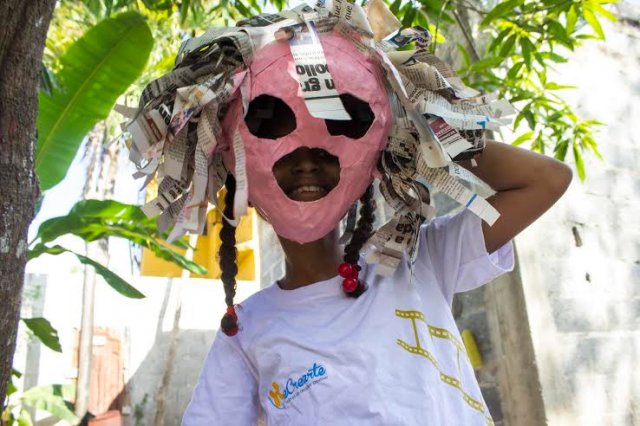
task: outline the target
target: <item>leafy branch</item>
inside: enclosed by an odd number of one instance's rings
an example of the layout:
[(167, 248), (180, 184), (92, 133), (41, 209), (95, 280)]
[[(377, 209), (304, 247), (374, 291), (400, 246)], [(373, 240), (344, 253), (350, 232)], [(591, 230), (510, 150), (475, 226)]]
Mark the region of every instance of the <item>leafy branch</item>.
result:
[(81, 263), (91, 266), (115, 290), (126, 297), (135, 298), (141, 298), (145, 296), (118, 275), (96, 261), (81, 254), (76, 253), (61, 246), (48, 244), (61, 237), (67, 235), (75, 235), (88, 242), (111, 237), (123, 238), (133, 243), (149, 249), (159, 258), (172, 262), (189, 271), (199, 274), (207, 274), (206, 269), (178, 253), (176, 249), (188, 247), (181, 240), (172, 246), (164, 242), (165, 235), (158, 230), (155, 220), (147, 218), (138, 206), (121, 203), (111, 200), (82, 200), (75, 204), (68, 215), (52, 218), (42, 223), (39, 228), (35, 239), (31, 242), (28, 254), (29, 261), (43, 254), (58, 255), (65, 253), (70, 253), (75, 255)]
[[(575, 87), (552, 81), (551, 73), (556, 65), (567, 62), (566, 52), (573, 50), (585, 40), (603, 40), (605, 36), (600, 19), (616, 20), (615, 16), (603, 6), (612, 1), (606, 0), (541, 0), (509, 0), (500, 2), (490, 10), (486, 10), (471, 0), (421, 0), (419, 5), (423, 13), (437, 18), (438, 31), (452, 32), (454, 26), (460, 29), (466, 40), (465, 45), (457, 44), (464, 66), (458, 71), (468, 85), (485, 92), (497, 92), (516, 106), (518, 112), (514, 122), (514, 130), (522, 133), (513, 144), (528, 144), (532, 150), (553, 155), (560, 160), (565, 160), (569, 152), (573, 156), (578, 175), (582, 181), (585, 177), (584, 157), (587, 153), (601, 159), (595, 136), (599, 127), (605, 125), (599, 121), (580, 118), (562, 96), (562, 91)], [(473, 37), (459, 15), (460, 10), (465, 10), (476, 14), (479, 21), (475, 29), (481, 36), (474, 39), (486, 40), (480, 50), (474, 41)], [(526, 127), (524, 133), (520, 127)]]

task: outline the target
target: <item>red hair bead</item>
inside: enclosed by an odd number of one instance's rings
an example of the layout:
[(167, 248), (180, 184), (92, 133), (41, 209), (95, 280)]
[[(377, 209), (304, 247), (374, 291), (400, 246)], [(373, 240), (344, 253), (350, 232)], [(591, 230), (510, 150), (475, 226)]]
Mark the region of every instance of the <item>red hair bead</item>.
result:
[(235, 320), (237, 321), (237, 315), (235, 311), (235, 307), (232, 305), (227, 307), (226, 314), (230, 316)]
[(343, 290), (347, 293), (353, 293), (357, 288), (359, 283), (357, 278), (350, 277), (344, 279), (342, 284)]
[(345, 263), (340, 264), (338, 271), (339, 275), (344, 278), (358, 278), (360, 267), (357, 265), (350, 264), (345, 262)]
[(348, 278), (352, 277), (354, 272), (355, 272), (355, 268), (350, 264), (345, 262), (345, 263), (340, 264), (338, 270), (339, 275), (344, 278)]
[(228, 306), (225, 315), (224, 315), (221, 323), (222, 331), (228, 336), (234, 336), (238, 333), (239, 329), (237, 322), (238, 318), (233, 305), (232, 306)]

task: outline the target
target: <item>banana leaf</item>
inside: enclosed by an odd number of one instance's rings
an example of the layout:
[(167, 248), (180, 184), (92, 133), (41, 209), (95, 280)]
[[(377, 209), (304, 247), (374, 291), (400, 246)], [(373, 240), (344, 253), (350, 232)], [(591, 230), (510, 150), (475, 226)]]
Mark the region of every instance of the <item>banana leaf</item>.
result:
[(61, 87), (53, 90), (49, 95), (42, 90), (39, 97), (38, 140), (36, 150), (36, 170), (43, 190), (53, 187), (63, 179), (83, 139), (94, 125), (107, 117), (117, 99), (140, 75), (146, 66), (153, 44), (152, 34), (143, 16), (135, 12), (127, 12), (102, 21), (90, 29), (66, 51), (60, 59), (62, 68), (55, 76)]

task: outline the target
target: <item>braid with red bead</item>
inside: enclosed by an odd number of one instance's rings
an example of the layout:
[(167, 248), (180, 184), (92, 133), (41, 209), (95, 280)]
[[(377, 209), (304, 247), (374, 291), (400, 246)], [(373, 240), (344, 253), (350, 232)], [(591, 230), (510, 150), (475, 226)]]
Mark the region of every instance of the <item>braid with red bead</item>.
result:
[[(227, 306), (227, 310), (221, 321), (221, 328), (224, 333), (229, 336), (234, 336), (238, 331), (238, 324), (233, 301), (236, 292), (237, 256), (235, 231), (236, 227), (230, 224), (223, 217), (220, 235), (221, 244), (219, 252), (219, 263), (221, 271), (221, 279), (223, 283), (225, 294), (225, 302)], [(225, 183), (226, 190), (224, 210), (224, 217), (233, 218), (233, 209), (236, 184), (234, 177), (229, 173)]]
[(338, 271), (339, 275), (344, 278), (342, 285), (343, 289), (348, 296), (356, 298), (365, 292), (367, 288), (367, 283), (359, 279), (359, 272), (361, 268), (358, 264), (361, 249), (364, 244), (370, 237), (373, 229), (373, 224), (375, 220), (375, 212), (376, 204), (373, 198), (373, 185), (370, 185), (360, 199), (361, 204), (360, 215), (357, 225), (350, 242), (345, 248), (344, 263), (341, 264)]

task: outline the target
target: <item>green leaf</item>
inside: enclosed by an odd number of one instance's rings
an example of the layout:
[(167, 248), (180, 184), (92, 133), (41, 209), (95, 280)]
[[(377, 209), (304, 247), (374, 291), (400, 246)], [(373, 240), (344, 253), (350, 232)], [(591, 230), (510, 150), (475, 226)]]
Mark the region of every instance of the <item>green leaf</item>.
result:
[(115, 290), (126, 297), (138, 299), (140, 298), (144, 298), (145, 296), (135, 288), (119, 276), (104, 266), (93, 260), (85, 256), (75, 253), (80, 262), (87, 265), (93, 266), (96, 272), (103, 277), (104, 280)]
[(402, 0), (395, 0), (390, 6), (390, 8), (391, 12), (395, 15), (397, 15), (399, 11), (402, 4)]
[[(126, 297), (133, 298), (144, 298), (145, 296), (130, 284), (119, 276), (101, 264), (83, 255), (74, 252), (58, 245), (50, 247), (48, 247), (43, 244), (39, 244), (30, 251), (28, 257), (32, 258), (44, 253), (54, 255), (58, 255), (67, 252), (74, 254), (83, 264), (91, 266), (94, 268), (96, 273), (102, 276), (106, 283), (119, 293)], [(32, 252), (36, 254), (36, 256), (32, 256)]]
[(464, 67), (467, 68), (471, 65), (471, 61), (470, 56), (466, 49), (462, 44), (456, 42), (456, 46), (462, 57), (463, 61)]
[(573, 144), (573, 151), (576, 168), (579, 177), (581, 181), (584, 181), (585, 177), (585, 172), (583, 158), (578, 146), (578, 145), (575, 141)]
[(22, 320), (25, 324), (43, 344), (52, 350), (58, 352), (63, 352), (60, 344), (57, 330), (53, 328), (49, 321), (44, 318), (38, 317), (36, 318), (22, 318)]
[(63, 89), (55, 92), (50, 96), (40, 92), (39, 101), (38, 130), (38, 141), (36, 149), (36, 168), (42, 189), (49, 189), (62, 180), (84, 137), (95, 124), (107, 117), (116, 100), (136, 79), (145, 68), (153, 43), (152, 35), (143, 17), (136, 12), (127, 12), (101, 22), (92, 28), (81, 38), (72, 45), (60, 59), (62, 68), (56, 76)]
[(180, 23), (183, 25), (188, 15), (190, 0), (182, 0), (180, 7)]
[(510, 55), (517, 39), (517, 35), (513, 33), (507, 40), (501, 48), (500, 51), (499, 55), (504, 58)]
[(588, 24), (592, 27), (600, 39), (604, 39), (605, 35), (600, 23), (598, 19), (594, 13), (590, 10), (585, 8), (583, 12), (583, 15)]
[(154, 223), (147, 218), (138, 206), (121, 203), (111, 200), (89, 200), (78, 201), (66, 216), (55, 217), (43, 222), (38, 229), (37, 236), (42, 242), (50, 242), (63, 235), (70, 234), (77, 235), (89, 242), (108, 235), (109, 228), (105, 228), (105, 221), (109, 222), (124, 221), (135, 223), (141, 227), (145, 224)]
[(572, 4), (567, 14), (566, 31), (569, 35), (574, 33), (577, 20), (576, 4)]
[(515, 146), (518, 146), (531, 139), (531, 138), (534, 134), (534, 132), (532, 131), (528, 131), (520, 136), (510, 143)]
[(563, 162), (566, 157), (567, 152), (568, 150), (568, 144), (569, 146), (568, 140), (564, 140), (559, 143), (558, 143), (554, 149), (555, 152), (554, 157), (559, 160)]
[(541, 153), (541, 154), (545, 154), (545, 146), (542, 134), (539, 133), (531, 145), (531, 150)]
[(46, 67), (43, 62), (40, 71), (40, 88), (43, 92), (47, 94), (51, 94), (55, 90), (60, 90), (60, 85), (52, 71)]
[[(19, 379), (23, 375), (19, 371), (13, 368), (12, 369), (11, 374), (8, 381), (6, 395), (7, 397), (11, 395), (17, 391), (17, 389), (13, 381), (14, 377)], [(0, 416), (2, 414), (1, 410), (0, 412)], [(2, 408), (1, 406), (0, 409)]]
[(37, 236), (40, 242), (28, 252), (28, 258), (33, 259), (45, 253), (52, 254), (59, 254), (67, 251), (59, 246), (48, 247), (44, 244), (52, 241), (64, 235), (75, 235), (88, 242), (94, 241), (101, 238), (114, 237), (123, 238), (133, 243), (148, 248), (161, 258), (172, 262), (187, 270), (200, 274), (206, 274), (206, 269), (175, 251), (176, 247), (187, 248), (185, 244), (181, 242), (168, 246), (160, 241), (162, 237), (158, 231), (155, 221), (147, 218), (138, 206), (120, 203), (110, 200), (83, 200), (75, 204), (68, 215), (49, 219), (42, 223), (38, 230)]
[(29, 260), (36, 258), (43, 254), (58, 255), (68, 251), (60, 246), (48, 247), (44, 244), (40, 243), (33, 248), (28, 251), (27, 258)]
[(549, 19), (547, 23), (547, 27), (552, 37), (552, 42), (558, 42), (573, 51), (575, 40), (568, 36), (566, 29), (557, 20)]
[(33, 426), (33, 422), (31, 416), (27, 410), (23, 409), (21, 409), (19, 415), (17, 419), (17, 425), (20, 426)]
[(531, 110), (527, 110), (523, 112), (524, 114), (524, 116), (529, 126), (532, 130), (535, 129), (536, 122), (535, 117), (532, 111)]
[(493, 68), (501, 64), (504, 58), (498, 57), (488, 57), (490, 58), (485, 58), (478, 61), (472, 64), (470, 69), (474, 71), (480, 71), (489, 68)]
[(594, 12), (596, 12), (612, 22), (617, 22), (617, 18), (613, 13), (606, 9), (602, 7), (600, 3), (598, 2), (592, 2)]
[[(415, 7), (410, 6), (406, 11), (403, 18), (401, 22), (403, 27), (411, 27), (412, 25), (417, 12), (417, 8)], [(411, 2), (407, 4), (411, 5)]]
[(564, 63), (569, 62), (567, 58), (558, 54), (551, 52), (546, 52), (543, 56), (548, 58), (557, 63)]
[(513, 14), (513, 9), (523, 4), (524, 0), (510, 0), (503, 3), (499, 3), (485, 16), (480, 25), (481, 28), (486, 26), (493, 21), (500, 18)]
[(511, 80), (512, 79), (516, 78), (517, 75), (524, 65), (524, 62), (518, 62), (511, 67), (507, 73), (506, 77)]
[(597, 158), (602, 161), (603, 159), (602, 155), (601, 154), (598, 149), (597, 144), (594, 139), (590, 136), (589, 135), (585, 135), (582, 139), (582, 144), (588, 148), (596, 157)]
[(75, 386), (71, 385), (47, 385), (45, 386), (40, 386), (29, 389), (22, 394), (21, 399), (22, 403), (36, 409), (47, 411), (61, 420), (64, 420), (73, 424), (76, 424), (80, 421), (70, 409), (65, 400), (73, 400), (75, 396)]
[(142, 0), (142, 1), (146, 7), (150, 10), (157, 11), (167, 11), (171, 9), (172, 7), (172, 1), (170, 0)]
[(531, 41), (527, 38), (521, 38), (520, 40), (520, 44), (522, 49), (522, 53), (523, 57), (528, 69), (531, 69), (531, 57), (532, 53), (535, 49), (535, 47)]
[(112, 200), (106, 200), (86, 199), (78, 202), (71, 208), (70, 215), (77, 217), (94, 217), (108, 219), (114, 221), (119, 220), (144, 221), (146, 217), (139, 206), (119, 202)]
[(176, 252), (160, 244), (154, 243), (156, 244), (149, 244), (147, 247), (158, 257), (170, 261), (191, 272), (203, 275), (207, 273), (207, 269), (183, 256)]
[(561, 85), (554, 82), (548, 82), (545, 84), (545, 88), (549, 90), (555, 90), (570, 89), (574, 89), (578, 86), (568, 85)]
[(510, 27), (501, 31), (498, 35), (491, 43), (488, 50), (493, 51), (497, 50), (497, 47), (500, 46), (505, 37), (511, 32), (512, 28)]

